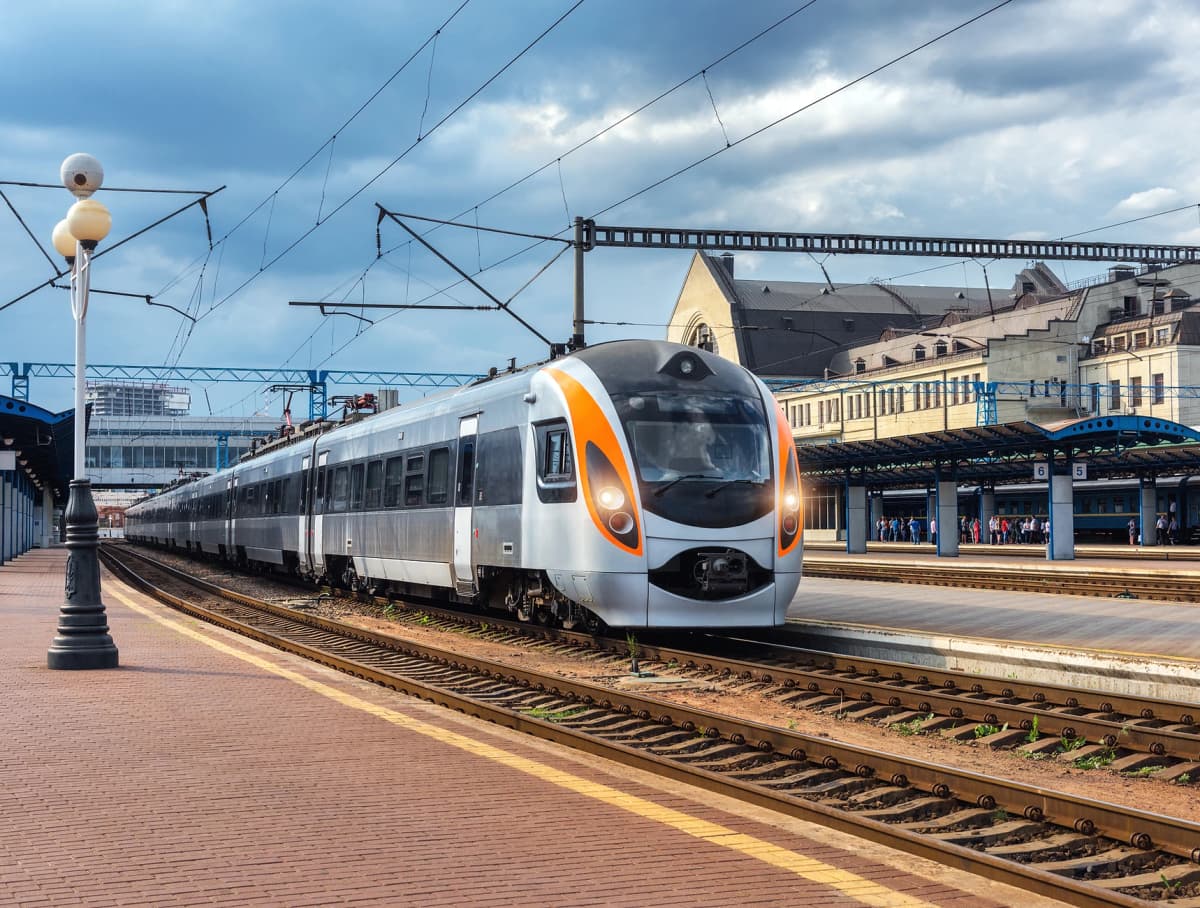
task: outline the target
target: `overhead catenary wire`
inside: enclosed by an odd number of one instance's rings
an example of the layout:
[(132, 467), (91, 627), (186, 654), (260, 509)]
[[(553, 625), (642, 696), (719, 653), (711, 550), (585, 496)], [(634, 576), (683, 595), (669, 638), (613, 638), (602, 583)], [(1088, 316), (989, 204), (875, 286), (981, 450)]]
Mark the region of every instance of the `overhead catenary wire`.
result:
[[(722, 153), (764, 133), (768, 130), (864, 81), (1008, 5), (1013, 0), (1003, 0), (991, 7), (878, 66), (759, 128), (722, 148), (708, 154), (615, 203), (604, 208), (592, 215), (593, 219), (701, 165)], [(619, 120), (576, 147), (572, 151), (593, 140), (696, 77), (715, 64), (711, 64), (657, 97), (626, 117)], [(726, 59), (764, 34), (811, 6), (810, 1), (720, 58), (717, 62)], [(484, 204), (543, 170), (553, 162), (548, 163), (485, 200)], [(495, 263), (491, 267), (511, 260), (540, 245), (540, 240)], [(462, 279), (445, 288), (450, 289), (461, 284)], [(565, 228), (554, 237), (564, 232)]]
[[(564, 186), (561, 179), (561, 163), (562, 159), (585, 147), (696, 79), (702, 71), (713, 68), (766, 36), (815, 4), (818, 0), (807, 0), (797, 7), (760, 30), (728, 51), (633, 110), (617, 119), (556, 157), (492, 194), (473, 207), (476, 211), (476, 221), (478, 207), (496, 199), (532, 178), (556, 163), (560, 170), (560, 186), (566, 203)], [(405, 298), (407, 303), (410, 297), (412, 241), (410, 240), (378, 255), (362, 270), (363, 275), (380, 262), (390, 264), (384, 257), (403, 247), (408, 247), (409, 267), (403, 271), (406, 275)], [(318, 326), (283, 363), (289, 362), (306, 347), (311, 349), (311, 341), (323, 326)], [(536, 247), (537, 243), (492, 263), (491, 267), (506, 263), (516, 257)], [(445, 288), (437, 290), (431, 295), (423, 298), (420, 302), (442, 294), (465, 282), (460, 280)], [(477, 244), (478, 274), (486, 270), (481, 262), (481, 250)], [(399, 310), (378, 321), (383, 322), (399, 314)], [(320, 362), (327, 362), (337, 351), (332, 352)], [(460, 217), (472, 210), (466, 209), (454, 217)], [(336, 289), (326, 295), (326, 299), (337, 293)], [(414, 57), (423, 49), (424, 45), (414, 53)], [(210, 308), (215, 308), (215, 296)], [(570, 222), (569, 208), (566, 214)]]
[[(418, 140), (408, 146), (373, 176), (355, 190), (329, 212), (321, 223), (325, 223), (402, 161), (425, 138), (429, 137), (457, 114), (548, 35), (580, 6), (585, 0), (577, 0), (570, 7), (451, 110), (440, 119)], [(261, 267), (258, 272), (253, 273), (198, 317), (199, 322), (230, 300), (266, 270), (287, 255), (318, 228), (320, 224), (308, 228)]]

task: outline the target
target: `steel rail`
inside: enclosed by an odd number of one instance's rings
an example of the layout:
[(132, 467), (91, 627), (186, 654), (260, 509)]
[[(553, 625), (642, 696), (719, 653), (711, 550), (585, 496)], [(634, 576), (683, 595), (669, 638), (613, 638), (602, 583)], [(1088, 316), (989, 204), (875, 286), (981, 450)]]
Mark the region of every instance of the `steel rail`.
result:
[[(655, 663), (796, 689), (789, 699), (811, 699), (810, 708), (833, 702), (852, 719), (867, 718), (876, 710), (896, 711), (896, 722), (913, 718), (902, 711), (997, 727), (1000, 734), (1015, 740), (1033, 733), (1041, 740), (1054, 738), (1091, 741), (1099, 745), (1200, 763), (1200, 727), (1194, 720), (1200, 705), (1083, 690), (1059, 685), (1023, 683), (1015, 680), (974, 676), (881, 659), (840, 656), (759, 641), (750, 641), (765, 651), (757, 661), (675, 648), (639, 641), (638, 658), (644, 663)], [(489, 617), (477, 619), (464, 613), (422, 605), (419, 611), (443, 616), (448, 620), (504, 628), (522, 636), (617, 654), (627, 651), (627, 642)], [(798, 657), (812, 662), (812, 669), (766, 663), (760, 660)], [(169, 572), (177, 570), (130, 549), (130, 554)], [(1151, 726), (1152, 722), (1176, 727)]]
[[(692, 731), (703, 729), (704, 738), (721, 738), (766, 754), (777, 753), (832, 769), (845, 769), (865, 779), (884, 779), (899, 787), (913, 787), (939, 798), (951, 798), (989, 810), (1003, 810), (1038, 823), (1050, 823), (1089, 836), (1099, 835), (1143, 850), (1156, 849), (1195, 862), (1200, 861), (1200, 825), (1144, 811), (1065, 794), (937, 764), (910, 760), (893, 754), (790, 731), (654, 698), (524, 669), (480, 657), (469, 657), (436, 647), (417, 644), (266, 603), (171, 569), (164, 570), (176, 579), (255, 610), (311, 628), (464, 671), (469, 671), (558, 697)], [(385, 672), (298, 643), (287, 642), (235, 620), (215, 615), (164, 592), (169, 602), (193, 615), (368, 680), (428, 698), (428, 689)], [(474, 700), (456, 698), (451, 707), (525, 730), (544, 724), (502, 709), (499, 714), (481, 715), (487, 707)], [(843, 829), (871, 829), (873, 821), (834, 811)], [(981, 857), (970, 850), (928, 841), (919, 840), (942, 855)], [(828, 820), (820, 805), (808, 803), (792, 806), (810, 819), (810, 812)], [(906, 836), (893, 837), (898, 831), (884, 825), (889, 840), (907, 846)], [(757, 796), (777, 804), (777, 795), (755, 789)], [(1134, 904), (1138, 901), (1098, 902), (1091, 904)], [(439, 697), (455, 697), (441, 688), (435, 688)], [(143, 588), (153, 585), (139, 578), (134, 582)], [(1055, 876), (1055, 886), (1072, 882)], [(1011, 880), (1027, 879), (1024, 873), (1016, 873)], [(1093, 886), (1079, 891), (1096, 895)], [(110, 551), (104, 557), (115, 560)]]

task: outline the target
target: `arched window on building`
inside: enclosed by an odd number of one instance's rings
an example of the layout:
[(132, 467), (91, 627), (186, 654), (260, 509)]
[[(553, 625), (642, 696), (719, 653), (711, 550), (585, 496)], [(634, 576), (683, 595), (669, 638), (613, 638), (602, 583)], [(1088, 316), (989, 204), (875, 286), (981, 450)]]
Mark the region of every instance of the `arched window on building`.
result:
[(919, 362), (926, 359), (926, 348), (921, 344), (917, 344), (913, 349), (913, 362)]
[(695, 347), (713, 353), (718, 353), (718, 346), (713, 332), (707, 324), (701, 323), (695, 327), (690, 336), (686, 341), (687, 345)]

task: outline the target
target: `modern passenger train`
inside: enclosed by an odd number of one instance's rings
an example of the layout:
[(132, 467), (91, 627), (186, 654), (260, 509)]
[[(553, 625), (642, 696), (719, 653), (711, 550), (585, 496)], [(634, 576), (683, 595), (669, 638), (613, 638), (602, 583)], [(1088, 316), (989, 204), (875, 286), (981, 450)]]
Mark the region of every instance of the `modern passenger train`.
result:
[(802, 552), (800, 479), (792, 434), (770, 391), (745, 368), (707, 352), (667, 342), (632, 340), (599, 344), (535, 366), (494, 375), (463, 388), (342, 425), (312, 425), (247, 457), (233, 468), (179, 485), (133, 506), (126, 512), (128, 538), (363, 590), (471, 601), (536, 620), (574, 626), (693, 628), (780, 626), (800, 580)]

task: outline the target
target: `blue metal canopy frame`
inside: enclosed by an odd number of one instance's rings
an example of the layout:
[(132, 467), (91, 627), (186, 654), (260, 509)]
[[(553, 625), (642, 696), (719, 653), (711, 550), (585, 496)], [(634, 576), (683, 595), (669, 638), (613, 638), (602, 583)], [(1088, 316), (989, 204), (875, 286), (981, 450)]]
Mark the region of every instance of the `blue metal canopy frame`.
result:
[(1200, 431), (1167, 419), (1136, 415), (1090, 417), (1044, 426), (1029, 422), (972, 427), (866, 441), (797, 446), (801, 473), (811, 482), (839, 484), (850, 477), (876, 488), (910, 488), (931, 483), (950, 470), (961, 484), (990, 485), (1030, 481), (1034, 460), (1086, 462), (1089, 478), (1145, 476), (1172, 471), (1200, 471)]
[(65, 502), (73, 468), (74, 410), (54, 413), (27, 401), (0, 395), (0, 439), (12, 439), (12, 444), (3, 446), (0, 450), (20, 450), (20, 456), (53, 493), (57, 501)]

